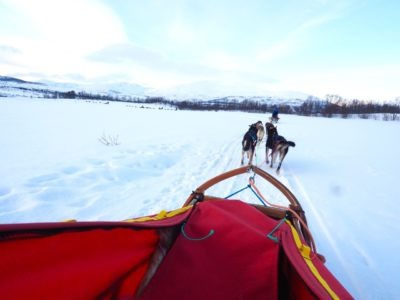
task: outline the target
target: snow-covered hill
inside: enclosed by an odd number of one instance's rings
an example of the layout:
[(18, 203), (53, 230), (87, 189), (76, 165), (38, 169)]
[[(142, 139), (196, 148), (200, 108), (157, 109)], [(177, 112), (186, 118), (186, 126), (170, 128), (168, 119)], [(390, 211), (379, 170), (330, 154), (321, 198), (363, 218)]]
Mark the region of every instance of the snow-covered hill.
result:
[(73, 91), (77, 93), (89, 93), (99, 95), (105, 95), (122, 97), (145, 97), (146, 92), (146, 88), (136, 84), (124, 83), (108, 84), (110, 83), (100, 84), (87, 84), (65, 83), (48, 81), (36, 82), (25, 81), (17, 78), (5, 76), (0, 76), (0, 96), (5, 97), (13, 97), (17, 96), (21, 97), (44, 97), (57, 92), (64, 92)]
[(53, 97), (57, 93), (65, 93), (71, 91), (77, 93), (86, 93), (104, 96), (110, 96), (124, 100), (135, 98), (162, 97), (171, 100), (180, 101), (184, 100), (201, 101), (236, 102), (242, 102), (246, 100), (251, 100), (262, 103), (276, 104), (299, 105), (311, 95), (290, 91), (274, 92), (266, 90), (264, 91), (235, 83), (226, 83), (215, 81), (204, 81), (187, 84), (164, 89), (158, 89), (148, 88), (137, 84), (122, 82), (116, 83), (88, 84), (65, 83), (49, 81), (34, 82), (26, 81), (17, 78), (5, 76), (0, 76), (0, 97)]
[(160, 96), (176, 100), (200, 100), (204, 101), (220, 99), (218, 100), (235, 101), (240, 102), (244, 100), (249, 99), (260, 102), (278, 102), (281, 104), (297, 104), (307, 99), (311, 95), (294, 91), (272, 91), (255, 86), (251, 86), (240, 82), (227, 82), (212, 80), (207, 80), (177, 86), (170, 88), (149, 90), (149, 93), (154, 96)]

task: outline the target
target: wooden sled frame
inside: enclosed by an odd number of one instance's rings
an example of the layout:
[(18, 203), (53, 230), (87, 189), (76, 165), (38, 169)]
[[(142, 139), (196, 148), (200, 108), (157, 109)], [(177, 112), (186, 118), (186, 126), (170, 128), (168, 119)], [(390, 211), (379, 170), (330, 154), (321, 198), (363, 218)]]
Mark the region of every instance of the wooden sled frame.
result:
[[(192, 205), (199, 201), (205, 201), (214, 199), (217, 197), (207, 196), (205, 193), (209, 188), (225, 180), (245, 173), (254, 172), (254, 174), (258, 175), (278, 189), (285, 197), (289, 201), (290, 205), (287, 207), (272, 204), (268, 206), (252, 205), (268, 216), (278, 219), (282, 219), (288, 216), (291, 216), (287, 218), (296, 229), (299, 234), (304, 240), (317, 254), (316, 249), (311, 233), (308, 228), (305, 213), (300, 203), (292, 192), (287, 187), (274, 177), (257, 166), (251, 165), (248, 166), (244, 166), (221, 174), (207, 181), (194, 190), (185, 202), (183, 206)], [(262, 197), (251, 181), (250, 178), (250, 183), (256, 190), (258, 194)]]

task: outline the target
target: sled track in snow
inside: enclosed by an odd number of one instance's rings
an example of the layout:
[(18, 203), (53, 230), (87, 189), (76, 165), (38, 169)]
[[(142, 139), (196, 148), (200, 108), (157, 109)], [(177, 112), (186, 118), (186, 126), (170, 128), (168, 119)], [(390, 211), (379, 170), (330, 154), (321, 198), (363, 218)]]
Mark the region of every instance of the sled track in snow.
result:
[[(328, 242), (329, 246), (336, 257), (335, 260), (340, 263), (342, 269), (346, 269), (347, 263), (340, 250), (332, 235), (328, 229), (321, 215), (318, 211), (300, 179), (290, 168), (286, 167), (285, 170), (285, 177), (284, 178), (288, 183), (287, 187), (295, 194), (299, 201), (303, 206), (303, 208), (306, 212), (306, 216), (310, 227), (311, 226), (311, 231), (315, 233), (317, 232), (313, 227), (318, 228), (318, 232), (322, 234), (327, 242)], [(349, 277), (355, 287), (358, 287), (357, 281), (353, 275), (349, 274)], [(359, 295), (363, 294), (359, 287)]]

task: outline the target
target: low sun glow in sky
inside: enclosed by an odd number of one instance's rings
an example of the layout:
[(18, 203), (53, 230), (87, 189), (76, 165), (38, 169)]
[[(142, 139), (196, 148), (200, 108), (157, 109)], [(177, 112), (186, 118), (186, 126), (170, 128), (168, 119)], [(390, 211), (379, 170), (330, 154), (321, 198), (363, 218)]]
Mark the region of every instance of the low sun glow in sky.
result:
[(227, 1), (181, 0), (162, 1), (158, 0), (57, 0), (0, 0), (0, 75), (15, 76), (23, 79), (83, 82), (130, 82), (156, 88), (167, 88), (178, 85), (206, 81), (241, 84), (257, 91), (297, 91), (323, 97), (327, 94), (337, 94), (349, 99), (355, 98), (369, 100), (393, 100), (400, 95), (400, 1), (350, 0), (292, 0), (288, 1), (248, 0)]

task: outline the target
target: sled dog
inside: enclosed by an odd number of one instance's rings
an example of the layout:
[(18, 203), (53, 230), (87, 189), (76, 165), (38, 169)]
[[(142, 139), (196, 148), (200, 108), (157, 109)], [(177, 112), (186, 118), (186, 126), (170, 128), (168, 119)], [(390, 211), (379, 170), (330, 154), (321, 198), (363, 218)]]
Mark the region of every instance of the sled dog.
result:
[(278, 123), (279, 119), (279, 117), (270, 117), (269, 119), (271, 123), (276, 123), (274, 124)]
[(264, 127), (261, 123), (261, 125), (259, 125), (257, 133), (257, 146), (260, 145), (264, 137), (265, 133)]
[(241, 163), (243, 166), (244, 162), (244, 155), (246, 152), (248, 160), (248, 164), (251, 165), (253, 159), (255, 147), (257, 143), (258, 139), (258, 134), (257, 136), (258, 130), (262, 127), (262, 123), (263, 122), (259, 121), (258, 122), (250, 125), (248, 130), (243, 137), (242, 142), (242, 150)]
[(270, 167), (273, 168), (273, 163), (275, 163), (278, 156), (279, 156), (279, 162), (276, 171), (279, 174), (280, 169), (283, 161), (288, 152), (290, 146), (291, 147), (295, 147), (295, 143), (291, 141), (287, 141), (283, 136), (276, 135), (274, 139), (273, 146), (271, 154), (271, 162)]
[(273, 144), (274, 138), (278, 135), (277, 128), (272, 123), (268, 122), (265, 125), (265, 129), (267, 134), (266, 147), (266, 162), (268, 165), (269, 161), (269, 150), (271, 150), (271, 152), (273, 148)]

